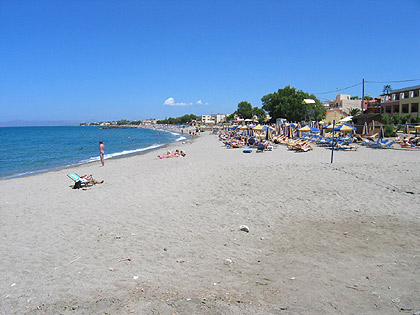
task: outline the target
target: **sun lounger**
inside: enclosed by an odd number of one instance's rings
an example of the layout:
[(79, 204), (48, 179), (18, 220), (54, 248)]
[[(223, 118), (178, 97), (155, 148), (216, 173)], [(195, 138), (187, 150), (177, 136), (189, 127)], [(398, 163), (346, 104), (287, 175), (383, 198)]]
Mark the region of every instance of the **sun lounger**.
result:
[(389, 142), (379, 142), (375, 144), (371, 145), (369, 145), (369, 147), (376, 148), (389, 148), (396, 142), (392, 141), (387, 141)]
[(79, 181), (81, 186), (88, 186), (94, 183), (93, 179), (88, 179), (80, 177), (78, 174), (74, 173), (71, 174), (67, 174), (68, 177), (73, 180), (75, 185), (76, 185)]

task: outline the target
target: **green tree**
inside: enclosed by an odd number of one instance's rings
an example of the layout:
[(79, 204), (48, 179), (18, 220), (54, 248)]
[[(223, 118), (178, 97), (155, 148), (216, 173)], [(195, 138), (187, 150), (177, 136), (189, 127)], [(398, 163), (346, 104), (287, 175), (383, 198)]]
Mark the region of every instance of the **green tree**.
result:
[(385, 137), (390, 137), (394, 136), (395, 130), (395, 128), (393, 124), (392, 125), (392, 120), (387, 114), (383, 114), (381, 117), (382, 119), (385, 123), (385, 128), (384, 133)]
[(158, 124), (188, 124), (192, 122), (194, 120), (198, 120), (198, 118), (196, 115), (192, 114), (186, 114), (186, 115), (179, 117), (176, 118), (170, 117), (166, 119), (157, 121)]
[(264, 109), (256, 107), (254, 107), (253, 110), (253, 116), (256, 116), (258, 119), (259, 123), (264, 123), (266, 121), (267, 115), (266, 111)]
[[(315, 95), (306, 93), (301, 90), (296, 90), (296, 88), (292, 88), (287, 85), (284, 89), (280, 89), (276, 92), (268, 94), (262, 97), (263, 109), (267, 111), (273, 122), (278, 118), (285, 118), (290, 121), (301, 121), (306, 118), (320, 120), (324, 118), (327, 110), (320, 100), (317, 99)], [(312, 104), (303, 104), (303, 99), (312, 99), (316, 102)]]
[(231, 114), (226, 116), (226, 121), (229, 122), (233, 120), (235, 115), (234, 113)]
[(247, 119), (251, 119), (253, 116), (253, 110), (252, 106), (249, 102), (245, 101), (243, 101), (239, 103), (236, 111), (235, 112), (240, 118)]
[(130, 124), (130, 121), (126, 120), (127, 119), (124, 119), (117, 121), (117, 125), (126, 125)]
[(357, 100), (360, 98), (357, 96), (351, 96), (350, 99), (353, 100)]
[(407, 121), (410, 120), (411, 116), (410, 114), (394, 114), (391, 118), (395, 125), (396, 124), (403, 124)]

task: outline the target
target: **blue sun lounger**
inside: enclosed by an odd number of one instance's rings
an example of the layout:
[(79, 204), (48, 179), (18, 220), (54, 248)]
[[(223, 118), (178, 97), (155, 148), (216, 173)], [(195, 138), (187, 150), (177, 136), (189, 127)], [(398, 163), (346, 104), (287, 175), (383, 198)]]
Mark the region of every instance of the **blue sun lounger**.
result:
[(375, 144), (371, 145), (369, 145), (370, 147), (375, 148), (389, 148), (396, 142), (392, 141), (387, 141), (389, 142), (379, 142)]

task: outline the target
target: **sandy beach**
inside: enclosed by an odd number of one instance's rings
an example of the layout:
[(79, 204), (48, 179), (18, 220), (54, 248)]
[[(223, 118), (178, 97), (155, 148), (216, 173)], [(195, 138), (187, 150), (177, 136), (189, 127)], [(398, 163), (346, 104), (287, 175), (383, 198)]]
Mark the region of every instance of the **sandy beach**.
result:
[[(158, 159), (157, 155), (165, 152), (167, 148), (125, 158), (105, 160), (105, 168), (98, 162), (28, 177), (0, 181), (1, 264), (0, 269), (0, 314), (381, 314), (414, 313), (420, 311), (420, 152), (395, 150), (360, 148), (354, 152), (334, 152), (334, 164), (330, 164), (330, 150), (316, 147), (309, 153), (294, 153), (282, 145), (270, 152), (245, 154), (239, 149), (225, 149), (217, 137), (206, 132), (189, 144), (171, 144), (169, 148), (186, 150), (186, 157)], [(67, 173), (90, 174), (105, 182), (86, 191), (72, 189)], [(240, 230), (241, 225), (249, 226), (249, 233)]]

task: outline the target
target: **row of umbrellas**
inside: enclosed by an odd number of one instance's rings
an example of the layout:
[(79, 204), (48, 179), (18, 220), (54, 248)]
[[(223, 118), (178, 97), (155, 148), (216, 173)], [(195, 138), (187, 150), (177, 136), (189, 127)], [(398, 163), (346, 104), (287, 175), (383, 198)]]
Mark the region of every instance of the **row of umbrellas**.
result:
[[(289, 136), (293, 136), (293, 129), (295, 129), (299, 132), (307, 132), (316, 133), (321, 132), (321, 135), (323, 129), (336, 131), (341, 132), (353, 132), (357, 129), (350, 125), (343, 123), (333, 124), (327, 125), (322, 127), (323, 123), (322, 122), (317, 124), (318, 128), (313, 125), (315, 124), (309, 124), (303, 127), (300, 127), (300, 124), (292, 123), (288, 123), (281, 127), (279, 126), (275, 128), (271, 126), (263, 125), (257, 124), (259, 125), (230, 126), (229, 129), (234, 130), (236, 129), (241, 130), (248, 130), (249, 134), (253, 135), (255, 131), (260, 132), (266, 132), (266, 139), (272, 139), (273, 132), (276, 130), (278, 134), (285, 134)], [(370, 127), (365, 121), (362, 133), (362, 135), (368, 135), (370, 130), (375, 130), (375, 124), (373, 120)], [(384, 138), (384, 130), (381, 124), (379, 132), (379, 138)], [(404, 129), (404, 133), (409, 133), (409, 127), (407, 124)], [(420, 130), (420, 125), (413, 128)]]

